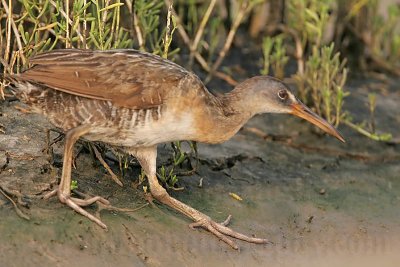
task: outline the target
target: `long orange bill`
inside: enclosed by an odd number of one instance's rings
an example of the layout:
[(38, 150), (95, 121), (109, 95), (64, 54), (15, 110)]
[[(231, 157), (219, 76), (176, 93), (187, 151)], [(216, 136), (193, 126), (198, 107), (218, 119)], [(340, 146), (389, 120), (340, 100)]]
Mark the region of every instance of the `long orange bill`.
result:
[(304, 119), (312, 123), (320, 128), (329, 134), (335, 137), (339, 140), (343, 142), (345, 142), (344, 138), (342, 136), (332, 125), (322, 118), (316, 114), (310, 109), (305, 105), (299, 101), (295, 104), (291, 104), (292, 110), (292, 114)]

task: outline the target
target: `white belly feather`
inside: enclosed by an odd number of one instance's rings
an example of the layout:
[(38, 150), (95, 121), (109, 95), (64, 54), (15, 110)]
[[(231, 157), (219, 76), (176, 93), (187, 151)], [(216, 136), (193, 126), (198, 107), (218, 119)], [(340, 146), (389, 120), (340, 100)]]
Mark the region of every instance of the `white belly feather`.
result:
[[(122, 127), (118, 129), (114, 127), (96, 127), (88, 134), (83, 137), (86, 139), (92, 141), (101, 141), (116, 146), (135, 147), (150, 146), (162, 143), (181, 140), (191, 140), (195, 135), (195, 130), (193, 126), (194, 121), (192, 115), (187, 113), (180, 116), (173, 116), (169, 114), (165, 114), (157, 120), (155, 120), (146, 112), (145, 118), (143, 122), (136, 125), (129, 125), (129, 127)], [(137, 117), (137, 114), (132, 115)]]

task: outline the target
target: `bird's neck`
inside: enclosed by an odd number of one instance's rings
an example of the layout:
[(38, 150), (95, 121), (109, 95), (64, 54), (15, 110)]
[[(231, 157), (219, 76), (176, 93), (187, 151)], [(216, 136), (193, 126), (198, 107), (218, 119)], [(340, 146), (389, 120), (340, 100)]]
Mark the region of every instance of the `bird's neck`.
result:
[(202, 118), (207, 118), (202, 125), (202, 131), (205, 138), (198, 141), (210, 143), (220, 143), (229, 139), (239, 131), (240, 129), (253, 115), (245, 106), (241, 97), (240, 92), (234, 90), (226, 94), (219, 96), (210, 96), (207, 110), (205, 116)]

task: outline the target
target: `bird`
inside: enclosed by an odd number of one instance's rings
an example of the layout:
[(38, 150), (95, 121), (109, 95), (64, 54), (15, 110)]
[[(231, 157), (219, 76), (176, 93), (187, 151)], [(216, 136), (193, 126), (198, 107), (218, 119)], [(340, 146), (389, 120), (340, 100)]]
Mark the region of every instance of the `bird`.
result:
[(282, 113), (291, 114), (307, 120), (344, 143), (344, 138), (333, 126), (302, 103), (282, 81), (270, 76), (256, 76), (239, 83), (232, 91), (216, 96), (209, 91), (198, 76), (175, 63), (156, 55), (132, 49), (99, 50), (61, 49), (38, 54), (30, 59), (31, 66), (21, 73), (6, 76), (11, 90), (16, 97), (29, 106), (32, 111), (43, 115), (56, 127), (65, 133), (62, 173), (59, 186), (45, 197), (57, 196), (59, 201), (106, 229), (107, 225), (82, 207), (98, 202), (109, 205), (109, 201), (99, 196), (84, 199), (76, 198), (71, 195), (71, 169), (74, 143), (80, 138), (90, 141), (102, 142), (136, 157), (147, 177), (150, 191), (153, 198), (192, 219), (191, 228), (199, 227), (205, 229), (235, 249), (239, 249), (236, 239), (259, 244), (268, 243), (267, 239), (248, 236), (235, 231), (227, 226), (230, 217), (223, 223), (216, 222), (207, 215), (172, 197), (168, 193), (158, 182), (156, 174), (157, 145), (168, 142), (186, 140), (215, 144), (226, 141), (236, 134), (245, 123), (256, 114), (269, 113)]

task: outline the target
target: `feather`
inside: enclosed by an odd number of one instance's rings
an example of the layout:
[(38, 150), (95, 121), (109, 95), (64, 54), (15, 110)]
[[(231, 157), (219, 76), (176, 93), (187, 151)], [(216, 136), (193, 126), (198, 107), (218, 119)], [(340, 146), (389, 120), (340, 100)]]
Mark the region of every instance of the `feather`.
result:
[(33, 66), (21, 74), (13, 75), (13, 79), (32, 83), (41, 84), (49, 88), (75, 95), (93, 99), (111, 101), (115, 106), (137, 109), (142, 109), (156, 107), (163, 104), (166, 98), (171, 97), (169, 92), (174, 88), (189, 89), (185, 86), (181, 87), (181, 83), (186, 82), (192, 87), (206, 91), (205, 87), (197, 77), (173, 62), (151, 54), (134, 50), (121, 50), (97, 51), (72, 49), (65, 49), (43, 53), (31, 58), (30, 62)]

